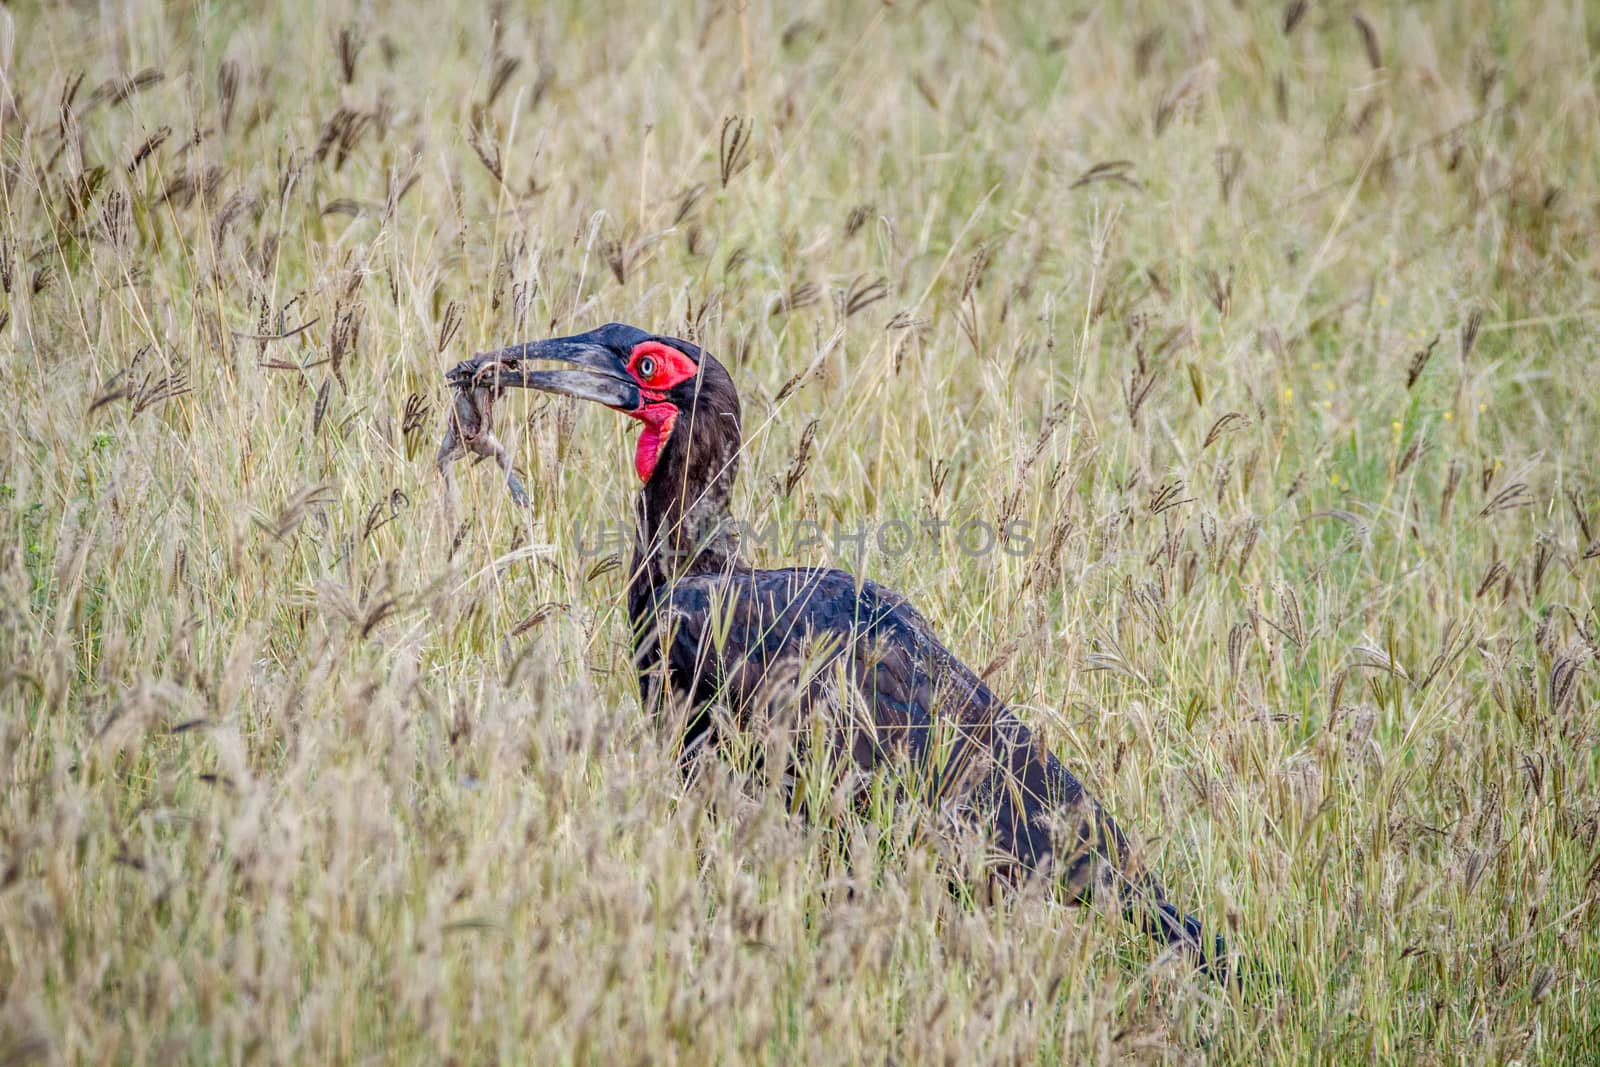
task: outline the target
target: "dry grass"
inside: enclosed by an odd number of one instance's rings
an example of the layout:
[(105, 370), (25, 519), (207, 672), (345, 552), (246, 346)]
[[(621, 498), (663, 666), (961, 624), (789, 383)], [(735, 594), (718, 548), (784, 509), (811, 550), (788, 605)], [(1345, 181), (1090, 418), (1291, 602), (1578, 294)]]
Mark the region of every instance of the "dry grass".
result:
[[(1600, 602), (1600, 252), (1600, 24), (1584, 3), (1053, 5), (699, 5), (682, 13), (332, 3), (274, 8), (126, 2), (0, 11), (4, 425), (0, 432), (0, 1061), (919, 1062), (995, 1060), (1591, 1060), (1597, 1053)], [(623, 569), (580, 554), (573, 523), (627, 518), (632, 440), (616, 419), (544, 398), (512, 397), (501, 425), (534, 501), (518, 512), (488, 465), (465, 471), (456, 523), (432, 469), (447, 365), (476, 349), (612, 320), (698, 337), (736, 371), (752, 434), (738, 505), (754, 523), (977, 516), (1028, 521), (1038, 544), (1030, 555), (867, 557), (861, 568), (908, 593), (1154, 848), (1174, 895), (1216, 921), (1277, 983), (1226, 993), (1159, 958), (1119, 922), (1039, 898), (968, 909), (888, 814), (847, 825), (848, 869), (832, 840), (725, 775), (689, 796), (638, 708), (619, 605)]]

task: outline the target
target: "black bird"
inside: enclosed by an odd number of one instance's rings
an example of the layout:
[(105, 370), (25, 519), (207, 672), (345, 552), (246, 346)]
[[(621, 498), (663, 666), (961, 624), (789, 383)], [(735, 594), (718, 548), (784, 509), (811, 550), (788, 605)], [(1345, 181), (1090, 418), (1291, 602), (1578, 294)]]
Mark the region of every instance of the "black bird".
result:
[[(741, 561), (729, 505), (742, 445), (739, 396), (725, 367), (695, 344), (614, 322), (588, 333), (513, 346), (462, 361), (448, 375), (474, 424), (451, 428), (441, 460), (488, 426), (488, 410), (471, 418), (473, 396), (486, 406), (506, 387), (524, 387), (598, 402), (642, 423), (634, 460), (639, 479), (636, 544), (627, 590), (642, 697), (651, 710), (679, 709), (685, 717), (685, 754), (717, 740), (713, 704), (730, 710), (722, 721), (744, 729), (781, 707), (797, 736), (807, 737), (821, 717), (831, 753), (868, 774), (891, 762), (912, 793), (967, 830), (988, 834), (990, 876), (1006, 882), (1053, 877), (1077, 903), (1105, 893), (1127, 916), (1164, 943), (1181, 946), (1208, 973), (1221, 974), (1221, 940), (1208, 944), (1199, 921), (1176, 910), (1104, 809), (981, 680), (943, 645), (917, 610), (892, 591), (839, 570), (819, 568), (756, 570)], [(543, 361), (573, 369), (533, 369)]]

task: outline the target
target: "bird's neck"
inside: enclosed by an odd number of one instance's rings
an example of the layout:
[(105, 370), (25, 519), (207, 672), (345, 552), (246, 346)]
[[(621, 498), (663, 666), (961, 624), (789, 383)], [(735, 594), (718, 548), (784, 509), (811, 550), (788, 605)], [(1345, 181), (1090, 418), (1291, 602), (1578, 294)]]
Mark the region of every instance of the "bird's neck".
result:
[(739, 566), (737, 529), (730, 510), (730, 499), (737, 470), (738, 440), (704, 434), (685, 435), (683, 440), (670, 440), (662, 450), (656, 468), (639, 493), (636, 505), (636, 544), (630, 586), (635, 606), (653, 603), (659, 593), (687, 575), (726, 572)]

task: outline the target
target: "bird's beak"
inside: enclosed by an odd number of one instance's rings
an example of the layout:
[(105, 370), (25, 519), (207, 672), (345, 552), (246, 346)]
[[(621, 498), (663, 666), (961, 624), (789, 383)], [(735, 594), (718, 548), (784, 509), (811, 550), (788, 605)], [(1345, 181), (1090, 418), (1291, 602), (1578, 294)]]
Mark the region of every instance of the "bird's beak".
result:
[[(608, 348), (580, 336), (527, 343), (481, 354), (456, 366), (447, 377), (456, 386), (491, 384), (497, 388), (522, 387), (593, 401), (623, 412), (633, 412), (640, 408), (642, 401), (640, 390), (621, 359)], [(539, 361), (566, 363), (581, 370), (531, 370), (525, 364)]]

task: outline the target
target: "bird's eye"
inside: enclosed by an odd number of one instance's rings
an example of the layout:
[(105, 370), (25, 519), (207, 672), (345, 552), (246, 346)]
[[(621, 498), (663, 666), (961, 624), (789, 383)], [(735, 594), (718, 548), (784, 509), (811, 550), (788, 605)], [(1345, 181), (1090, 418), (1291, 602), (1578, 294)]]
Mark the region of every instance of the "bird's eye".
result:
[(654, 376), (656, 369), (656, 365), (654, 359), (648, 356), (641, 358), (637, 365), (637, 372), (641, 378), (648, 379)]

